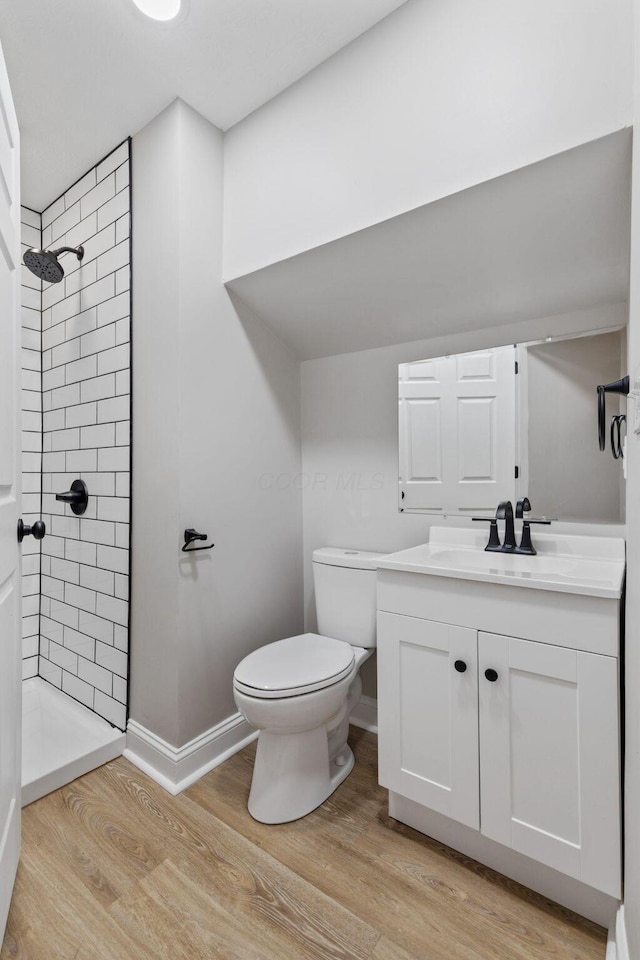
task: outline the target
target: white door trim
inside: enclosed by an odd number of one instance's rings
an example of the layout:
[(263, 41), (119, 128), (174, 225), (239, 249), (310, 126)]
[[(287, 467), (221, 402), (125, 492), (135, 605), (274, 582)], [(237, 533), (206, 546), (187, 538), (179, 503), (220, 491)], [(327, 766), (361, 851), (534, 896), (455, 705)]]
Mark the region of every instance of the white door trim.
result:
[(20, 159), (18, 126), (5, 64), (0, 50), (0, 217), (0, 764), (2, 775), (0, 779), (0, 943), (4, 934), (20, 851), (21, 703), (21, 564), (16, 532), (21, 503), (20, 436), (20, 295)]

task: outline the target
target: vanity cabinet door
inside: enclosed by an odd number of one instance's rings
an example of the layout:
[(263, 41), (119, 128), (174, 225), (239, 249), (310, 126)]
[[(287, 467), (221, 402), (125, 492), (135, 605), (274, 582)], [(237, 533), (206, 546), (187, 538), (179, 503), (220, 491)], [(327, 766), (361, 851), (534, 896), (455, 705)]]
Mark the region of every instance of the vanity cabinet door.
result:
[(379, 777), (381, 785), (475, 829), (479, 828), (478, 719), (477, 684), (477, 632), (471, 629), (394, 614), (378, 612), (378, 677)]
[(620, 791), (617, 659), (493, 634), (478, 633), (481, 776), (481, 832), (488, 837), (615, 897), (620, 897)]

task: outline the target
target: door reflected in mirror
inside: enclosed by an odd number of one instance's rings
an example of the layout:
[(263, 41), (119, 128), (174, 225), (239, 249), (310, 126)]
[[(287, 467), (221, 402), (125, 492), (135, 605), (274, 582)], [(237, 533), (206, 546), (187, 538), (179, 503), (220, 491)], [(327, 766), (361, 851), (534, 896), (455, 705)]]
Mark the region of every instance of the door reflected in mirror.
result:
[[(534, 516), (578, 521), (624, 522), (624, 484), (621, 463), (613, 459), (609, 449), (599, 451), (596, 412), (596, 384), (618, 379), (626, 370), (626, 329), (606, 333), (512, 345), (400, 364), (399, 370), (399, 510), (441, 515), (493, 514), (499, 501), (529, 496)], [(622, 397), (606, 408), (609, 415), (625, 412), (626, 400)]]

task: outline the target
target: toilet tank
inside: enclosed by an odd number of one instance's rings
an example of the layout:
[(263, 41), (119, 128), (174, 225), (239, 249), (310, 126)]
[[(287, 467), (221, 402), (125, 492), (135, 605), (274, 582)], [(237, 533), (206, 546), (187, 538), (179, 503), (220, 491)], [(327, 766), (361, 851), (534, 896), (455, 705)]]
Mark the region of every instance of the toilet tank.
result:
[(322, 635), (347, 642), (354, 646), (370, 649), (376, 647), (376, 561), (383, 553), (327, 547), (313, 551), (313, 569), (318, 630)]

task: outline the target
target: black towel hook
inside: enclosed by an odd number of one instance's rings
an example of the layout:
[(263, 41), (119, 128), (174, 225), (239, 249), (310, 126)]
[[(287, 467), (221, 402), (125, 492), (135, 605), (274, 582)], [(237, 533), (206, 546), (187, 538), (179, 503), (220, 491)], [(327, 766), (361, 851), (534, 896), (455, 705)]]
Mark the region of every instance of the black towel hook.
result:
[(184, 530), (184, 544), (181, 548), (182, 552), (194, 552), (211, 549), (216, 545), (212, 543), (208, 545), (199, 547), (190, 547), (190, 544), (196, 541), (206, 541), (208, 538), (208, 534), (198, 532), (193, 528), (189, 528)]

